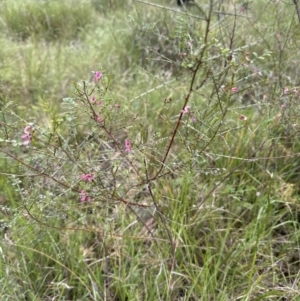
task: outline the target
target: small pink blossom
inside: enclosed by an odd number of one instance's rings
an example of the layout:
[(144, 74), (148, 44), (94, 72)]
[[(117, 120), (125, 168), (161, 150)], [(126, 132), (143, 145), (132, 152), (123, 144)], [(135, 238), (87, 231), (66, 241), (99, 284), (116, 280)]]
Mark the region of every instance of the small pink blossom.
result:
[(103, 74), (99, 71), (96, 71), (94, 77), (94, 82), (96, 82), (96, 83), (101, 79), (102, 75)]
[(103, 102), (102, 101), (98, 101), (97, 105), (98, 103), (98, 106), (102, 106), (103, 104)]
[(103, 121), (103, 120), (100, 115), (101, 114), (97, 114), (96, 118), (99, 123), (102, 123)]
[(285, 95), (289, 93), (289, 88), (287, 87), (285, 87), (283, 91), (283, 95), (284, 93)]
[(241, 5), (239, 9), (239, 10), (241, 13), (245, 13), (246, 11), (246, 7), (242, 5)]
[(91, 174), (84, 174), (83, 176), (82, 174), (82, 179), (83, 181), (87, 181), (91, 182), (94, 178), (95, 177)]
[(129, 153), (130, 151), (131, 153), (131, 144), (130, 140), (127, 140), (126, 138), (125, 143), (125, 151)]
[(29, 126), (29, 125), (25, 127), (23, 131), (25, 133), (20, 137), (24, 140), (23, 145), (25, 145), (25, 146), (29, 144), (31, 142), (32, 138), (32, 130), (33, 130), (32, 126)]
[(30, 134), (32, 130), (32, 126), (29, 125), (24, 128), (24, 133), (29, 134)]
[(237, 87), (233, 87), (231, 90), (233, 94), (234, 93), (238, 92), (238, 88)]
[(261, 76), (262, 74), (260, 70), (256, 68), (254, 70), (254, 74), (257, 75)]
[(93, 105), (96, 101), (96, 100), (95, 96), (92, 96), (90, 101)]
[(247, 119), (247, 117), (246, 116), (241, 114), (240, 116), (239, 114), (239, 119), (243, 121), (246, 121)]
[(191, 116), (190, 119), (191, 122), (195, 123), (196, 122), (196, 118), (193, 116)]
[(281, 110), (284, 110), (286, 108), (286, 104), (282, 104), (280, 107)]
[(83, 202), (87, 202), (85, 201), (89, 202), (91, 201), (91, 197), (87, 195), (86, 191), (84, 190), (82, 190), (80, 194), (80, 201)]
[(32, 136), (27, 134), (25, 134), (20, 137), (24, 140), (23, 144), (24, 146), (28, 145), (31, 141), (32, 140)]
[(185, 114), (189, 113), (189, 109), (192, 107), (188, 106), (185, 106), (183, 110), (181, 110), (182, 115), (183, 114)]

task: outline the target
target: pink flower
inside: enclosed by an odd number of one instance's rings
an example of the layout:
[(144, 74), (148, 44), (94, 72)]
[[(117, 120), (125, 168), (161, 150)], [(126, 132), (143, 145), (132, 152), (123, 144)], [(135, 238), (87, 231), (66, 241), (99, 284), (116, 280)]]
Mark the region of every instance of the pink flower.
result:
[(25, 133), (20, 137), (24, 140), (23, 145), (27, 145), (31, 142), (32, 138), (32, 130), (33, 130), (32, 126), (29, 126), (29, 125), (25, 127), (23, 132)]
[(195, 123), (196, 122), (196, 118), (193, 116), (190, 117), (191, 122)]
[(238, 92), (238, 88), (237, 87), (233, 87), (231, 90), (233, 94), (234, 93)]
[(246, 121), (247, 119), (248, 118), (244, 115), (239, 115), (239, 119), (243, 121)]
[(96, 83), (101, 79), (102, 75), (103, 74), (99, 71), (96, 71), (94, 77), (94, 82), (96, 82)]
[(98, 103), (98, 106), (102, 106), (103, 104), (103, 102), (102, 101), (98, 101), (97, 105)]
[(241, 5), (239, 9), (239, 10), (241, 13), (245, 13), (246, 11), (246, 7), (242, 5)]
[(94, 178), (95, 177), (91, 174), (84, 174), (83, 176), (82, 174), (82, 179), (83, 181), (87, 181), (91, 182)]
[(80, 201), (83, 202), (87, 202), (85, 201), (89, 202), (91, 201), (91, 197), (87, 195), (85, 190), (82, 190), (80, 194)]
[(30, 134), (32, 130), (32, 126), (29, 125), (25, 127), (24, 132), (24, 133), (29, 134)]
[(91, 102), (93, 105), (96, 101), (96, 100), (95, 96), (92, 96), (91, 99), (90, 103)]
[(283, 95), (284, 93), (285, 95), (289, 93), (289, 88), (287, 87), (285, 87), (283, 91)]
[(98, 113), (96, 118), (99, 123), (102, 123), (103, 121), (102, 117), (101, 119), (100, 113), (99, 115)]
[(286, 104), (282, 104), (280, 107), (281, 110), (284, 110), (286, 108)]
[(125, 151), (127, 152), (131, 152), (131, 144), (130, 140), (127, 140), (126, 138), (125, 143)]
[(183, 110), (181, 110), (181, 113), (184, 114), (188, 113), (190, 108), (190, 106), (185, 106)]

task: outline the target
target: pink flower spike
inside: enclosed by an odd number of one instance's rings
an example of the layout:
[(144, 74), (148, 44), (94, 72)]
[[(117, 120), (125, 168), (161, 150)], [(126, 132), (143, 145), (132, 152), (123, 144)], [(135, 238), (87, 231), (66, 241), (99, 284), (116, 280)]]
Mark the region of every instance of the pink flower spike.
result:
[(96, 82), (96, 83), (101, 79), (102, 75), (103, 74), (99, 71), (96, 71), (94, 77), (94, 82)]
[(238, 88), (237, 87), (233, 87), (231, 90), (233, 94), (234, 93), (238, 92)]
[(130, 151), (131, 153), (131, 144), (130, 140), (127, 140), (126, 138), (125, 143), (125, 151), (129, 153)]
[(82, 174), (82, 179), (83, 181), (87, 181), (91, 182), (94, 178), (92, 174), (84, 174), (83, 176)]
[(91, 102), (93, 105), (96, 101), (96, 100), (95, 96), (92, 96), (91, 99), (90, 103)]
[(190, 108), (192, 107), (188, 106), (185, 106), (183, 110), (181, 110), (182, 115), (183, 114), (187, 114), (188, 113)]

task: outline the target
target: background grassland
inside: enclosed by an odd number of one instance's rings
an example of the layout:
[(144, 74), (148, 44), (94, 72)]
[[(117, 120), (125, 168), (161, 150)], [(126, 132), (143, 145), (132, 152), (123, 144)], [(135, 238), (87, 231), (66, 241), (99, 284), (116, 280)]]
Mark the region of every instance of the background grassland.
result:
[[(0, 6), (0, 123), (0, 217), (2, 237), (0, 244), (0, 300), (204, 300), (280, 300), (284, 301), (299, 300), (299, 269), (300, 265), (299, 218), (299, 24), (293, 3), (255, 1), (245, 4), (228, 1), (214, 1), (210, 30), (205, 43), (206, 22), (201, 19), (210, 10), (207, 1), (197, 1), (198, 6), (178, 9), (173, 1), (156, 1), (150, 4), (127, 0), (1, 1)], [(104, 101), (103, 110), (109, 132), (95, 126), (84, 103), (82, 80), (91, 89), (91, 70), (101, 70), (104, 74), (100, 88), (94, 91)], [(160, 167), (184, 102), (188, 94), (193, 74), (196, 80), (189, 99), (190, 112), (183, 117), (164, 169), (165, 175), (158, 177), (148, 186), (140, 183), (156, 175)], [(28, 148), (21, 146), (22, 131), (29, 121), (36, 125), (35, 139)], [(95, 197), (91, 203), (80, 203), (77, 190), (88, 189)], [(90, 170), (97, 174), (92, 184), (81, 183), (80, 176)], [(125, 138), (131, 139), (133, 152), (125, 156), (122, 147)], [(206, 50), (199, 72), (192, 72), (204, 46)], [(124, 200), (136, 203), (140, 206), (124, 204)], [(233, 86), (238, 87), (238, 93), (230, 93)], [(120, 104), (120, 111), (110, 108)]]

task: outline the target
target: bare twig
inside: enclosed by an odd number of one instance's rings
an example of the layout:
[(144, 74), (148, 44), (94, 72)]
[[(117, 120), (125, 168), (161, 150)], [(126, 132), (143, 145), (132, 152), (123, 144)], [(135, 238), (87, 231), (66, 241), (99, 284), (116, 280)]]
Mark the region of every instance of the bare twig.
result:
[(300, 11), (298, 3), (298, 0), (293, 0), (293, 4), (294, 3), (298, 18), (300, 24)]

